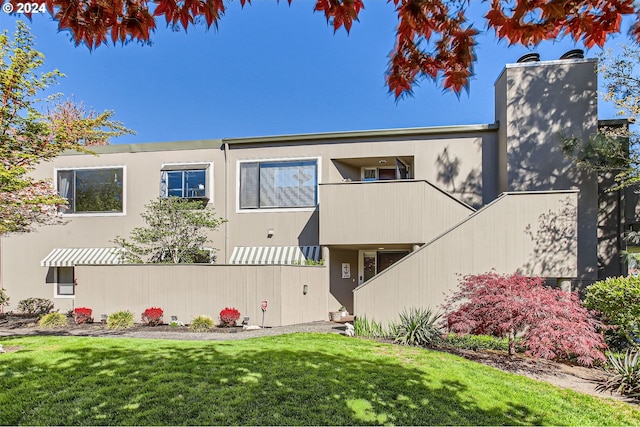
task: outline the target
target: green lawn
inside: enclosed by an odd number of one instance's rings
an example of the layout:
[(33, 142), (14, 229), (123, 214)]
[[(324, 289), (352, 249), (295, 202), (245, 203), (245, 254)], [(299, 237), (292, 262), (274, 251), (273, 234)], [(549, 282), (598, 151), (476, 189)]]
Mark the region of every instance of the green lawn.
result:
[(640, 410), (633, 405), (590, 397), (503, 372), (444, 353), (396, 346), (328, 334), (296, 334), (231, 342), (176, 341), (75, 337), (32, 337), (0, 339), (5, 348), (21, 347), (20, 351), (0, 355), (0, 424), (63, 425), (378, 425), (640, 425)]

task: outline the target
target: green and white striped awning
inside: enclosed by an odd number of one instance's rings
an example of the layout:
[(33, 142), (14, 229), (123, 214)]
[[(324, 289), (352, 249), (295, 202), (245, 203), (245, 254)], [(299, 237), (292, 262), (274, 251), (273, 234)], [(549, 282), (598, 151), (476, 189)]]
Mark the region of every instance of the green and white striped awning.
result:
[(230, 264), (281, 264), (304, 265), (310, 260), (316, 262), (320, 260), (321, 256), (321, 250), (320, 246), (252, 246), (248, 247), (235, 247), (230, 258)]
[(78, 264), (96, 264), (100, 265), (109, 264), (120, 264), (122, 259), (120, 258), (121, 248), (55, 248), (41, 262), (41, 266), (46, 267), (72, 267)]

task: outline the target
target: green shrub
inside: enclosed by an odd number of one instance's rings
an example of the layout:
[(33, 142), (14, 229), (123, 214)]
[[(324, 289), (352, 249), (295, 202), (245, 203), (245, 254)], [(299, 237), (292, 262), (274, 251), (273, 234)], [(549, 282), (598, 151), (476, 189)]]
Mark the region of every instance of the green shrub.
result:
[(623, 354), (615, 355), (609, 352), (607, 355), (609, 363), (604, 368), (609, 374), (607, 379), (599, 382), (595, 390), (604, 391), (617, 392), (621, 394), (636, 398), (640, 397), (640, 352), (636, 349), (628, 350)]
[(44, 315), (38, 322), (39, 327), (47, 329), (49, 328), (64, 327), (68, 324), (67, 318), (64, 314), (56, 312), (52, 312)]
[(390, 337), (389, 330), (381, 323), (376, 322), (372, 320), (371, 321), (366, 318), (366, 316), (357, 316), (354, 322), (354, 330), (355, 336), (359, 337), (368, 338), (386, 338)]
[(192, 330), (201, 332), (209, 330), (213, 328), (214, 324), (212, 317), (201, 315), (194, 318), (189, 326)]
[[(614, 334), (624, 341), (630, 345), (634, 345), (640, 319), (640, 277), (616, 277), (597, 282), (587, 288), (584, 303), (587, 308), (600, 312), (603, 320), (606, 324), (614, 327)], [(615, 346), (616, 340), (609, 338), (608, 344)]]
[(53, 302), (51, 300), (44, 298), (28, 298), (18, 302), (18, 311), (25, 314), (34, 315), (42, 315), (50, 313), (53, 310), (54, 306)]
[(509, 342), (508, 338), (502, 338), (486, 335), (478, 335), (466, 334), (462, 335), (454, 334), (448, 334), (443, 341), (443, 345), (461, 349), (465, 349), (477, 351), (480, 350), (498, 350), (509, 351)]
[(431, 309), (412, 308), (408, 311), (403, 311), (400, 315), (400, 322), (392, 324), (390, 332), (394, 342), (403, 345), (418, 346), (423, 347), (433, 345), (437, 343), (441, 340), (441, 332), (437, 325), (437, 322), (441, 316), (433, 313)]
[(130, 311), (120, 311), (110, 314), (107, 318), (106, 325), (107, 329), (128, 329), (134, 327), (134, 314)]

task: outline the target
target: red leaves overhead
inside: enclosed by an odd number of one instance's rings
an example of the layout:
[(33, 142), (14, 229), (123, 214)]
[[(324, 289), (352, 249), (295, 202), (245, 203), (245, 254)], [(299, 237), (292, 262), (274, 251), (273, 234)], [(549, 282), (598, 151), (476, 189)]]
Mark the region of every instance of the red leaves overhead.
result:
[[(397, 98), (410, 93), (417, 81), (425, 77), (441, 80), (444, 87), (458, 93), (469, 85), (469, 78), (473, 75), (474, 48), (478, 31), (465, 23), (468, 0), (387, 0), (395, 6), (398, 22), (395, 47), (390, 55), (387, 82), (390, 91)], [(73, 35), (76, 44), (84, 43), (91, 49), (105, 42), (109, 34), (112, 42), (148, 41), (156, 25), (155, 18), (163, 16), (168, 25), (186, 28), (202, 20), (208, 27), (217, 26), (226, 9), (225, 0), (33, 0), (39, 4), (45, 3), (48, 10), (59, 23), (59, 29), (69, 29)], [(509, 44), (535, 45), (542, 41), (570, 35), (575, 41), (582, 41), (586, 47), (602, 46), (609, 34), (619, 32), (622, 15), (636, 13), (631, 0), (492, 0), (486, 3), (489, 9), (485, 16), (488, 27), (494, 29), (498, 38), (508, 40)], [(314, 10), (322, 12), (335, 31), (343, 27), (348, 33), (364, 7), (364, 0), (316, 0)], [(636, 23), (630, 32), (640, 42), (640, 26)], [(252, 0), (239, 0), (242, 8)], [(11, 0), (14, 6), (21, 0)]]
[[(552, 39), (560, 35), (569, 35), (576, 41), (582, 40), (586, 47), (603, 46), (608, 34), (619, 32), (622, 15), (634, 13), (633, 0), (588, 0), (576, 1), (548, 0), (520, 0), (510, 1), (492, 0), (490, 11), (485, 16), (488, 22), (488, 26), (494, 29), (499, 38), (506, 38), (510, 44), (534, 45), (543, 40)], [(504, 11), (509, 9), (510, 16)]]
[[(466, 19), (459, 3), (453, 9), (444, 0), (393, 0), (399, 20), (395, 47), (391, 54), (387, 79), (389, 89), (397, 99), (404, 94), (411, 93), (411, 89), (419, 77), (426, 76), (435, 79), (442, 73), (444, 86), (458, 93), (467, 86), (472, 72), (472, 64), (475, 59), (473, 49), (478, 31), (470, 27), (463, 28)], [(435, 35), (439, 35), (433, 52), (427, 52), (421, 45), (428, 44)], [(452, 5), (457, 4), (453, 0)]]
[(358, 22), (358, 16), (360, 12), (364, 7), (362, 0), (317, 0), (314, 11), (323, 11), (327, 21), (333, 20), (333, 24), (334, 32), (343, 26), (348, 33), (349, 33), (354, 20)]
[[(59, 23), (59, 30), (70, 30), (76, 45), (83, 43), (92, 49), (107, 41), (107, 36), (110, 32), (111, 39), (114, 43), (119, 40), (123, 42), (128, 39), (140, 41), (149, 41), (151, 31), (155, 29), (155, 21), (148, 9), (147, 0), (34, 0), (39, 4), (45, 3), (48, 10)], [(11, 0), (15, 10), (19, 0)]]
[(190, 24), (195, 23), (196, 18), (200, 16), (204, 17), (207, 27), (215, 24), (217, 26), (218, 21), (225, 11), (225, 6), (223, 0), (184, 0), (180, 2), (173, 0), (154, 0), (157, 6), (154, 12), (154, 16), (165, 16), (167, 24), (174, 25), (180, 24), (186, 30)]

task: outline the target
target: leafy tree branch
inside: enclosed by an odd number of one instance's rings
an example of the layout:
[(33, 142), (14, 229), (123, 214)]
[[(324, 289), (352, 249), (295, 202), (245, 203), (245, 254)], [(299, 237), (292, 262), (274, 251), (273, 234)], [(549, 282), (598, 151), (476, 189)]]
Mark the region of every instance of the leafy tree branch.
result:
[(29, 174), (39, 162), (51, 160), (65, 150), (88, 152), (85, 146), (107, 144), (110, 138), (132, 132), (119, 123), (111, 120), (113, 112), (107, 111), (103, 113), (87, 112), (82, 105), (69, 101), (59, 102), (59, 95), (43, 98), (38, 98), (63, 75), (58, 70), (43, 72), (38, 71), (44, 64), (44, 55), (34, 48), (34, 41), (26, 25), (18, 20), (16, 31), (11, 39), (6, 31), (0, 34), (0, 234), (31, 231), (36, 224), (60, 223), (59, 208), (66, 204), (66, 200), (58, 195), (50, 181), (33, 179)]

